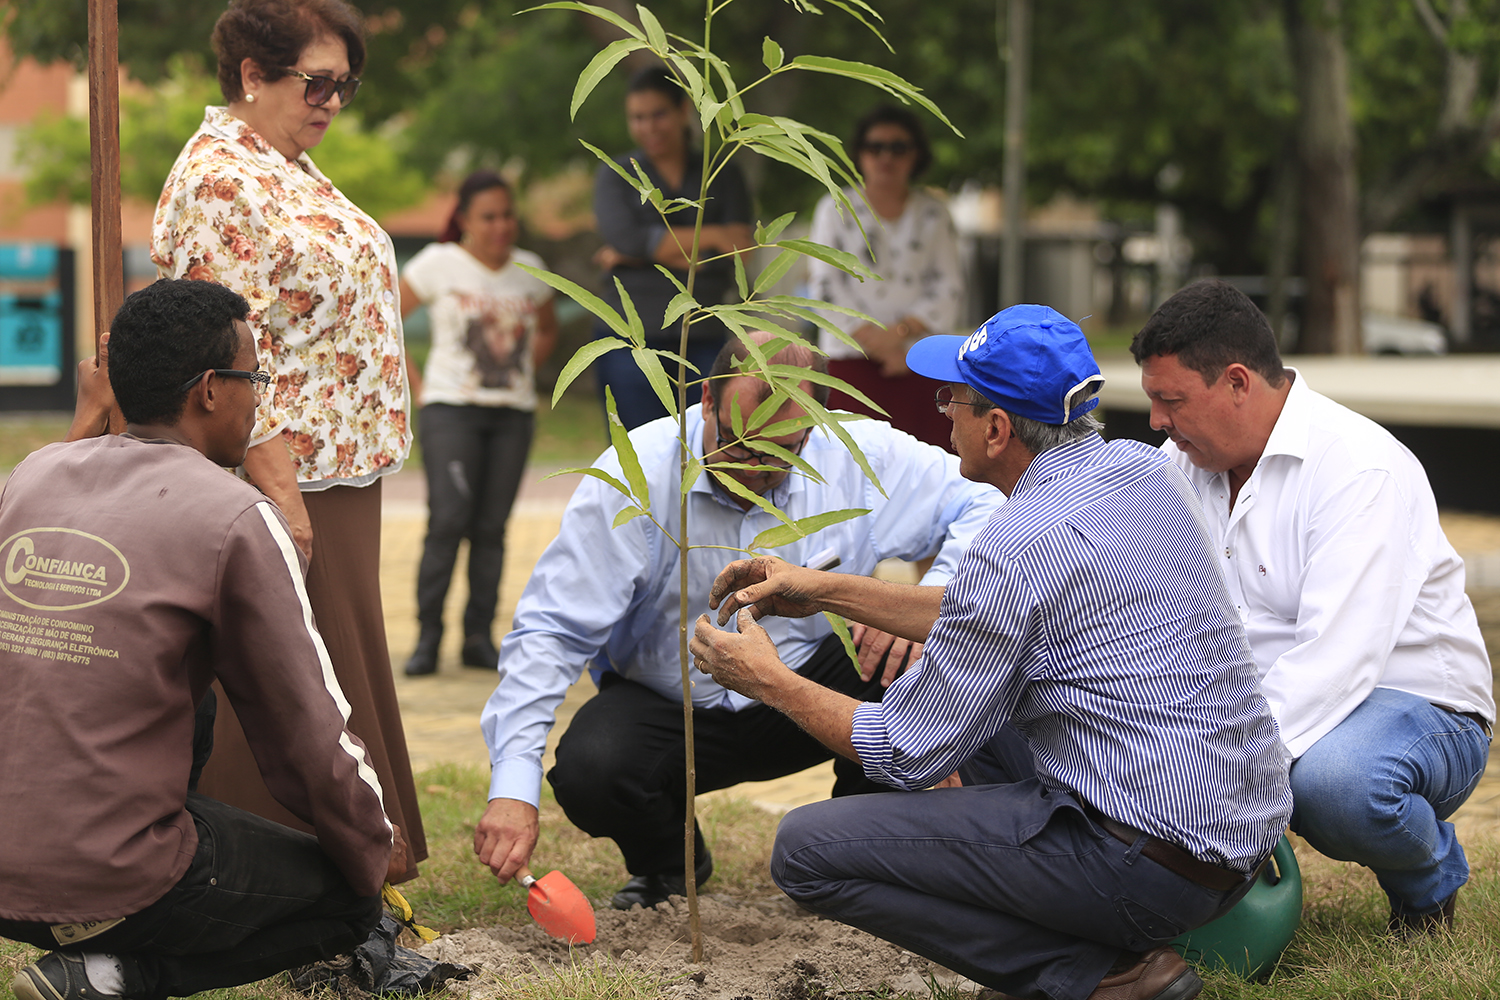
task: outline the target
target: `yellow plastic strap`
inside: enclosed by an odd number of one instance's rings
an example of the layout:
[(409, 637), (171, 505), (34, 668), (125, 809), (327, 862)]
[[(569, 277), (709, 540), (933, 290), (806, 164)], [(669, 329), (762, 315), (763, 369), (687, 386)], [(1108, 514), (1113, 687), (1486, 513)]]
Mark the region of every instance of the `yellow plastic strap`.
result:
[(401, 892), (391, 884), (385, 883), (382, 889), (382, 899), (397, 919), (414, 933), (425, 943), (430, 943), (440, 936), (438, 932), (415, 922), (412, 908)]

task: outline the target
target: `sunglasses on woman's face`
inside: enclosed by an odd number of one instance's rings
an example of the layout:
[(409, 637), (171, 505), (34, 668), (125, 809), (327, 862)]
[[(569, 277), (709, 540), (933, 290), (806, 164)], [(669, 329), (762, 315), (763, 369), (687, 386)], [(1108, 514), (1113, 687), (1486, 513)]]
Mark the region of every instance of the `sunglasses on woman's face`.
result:
[(310, 75), (292, 68), (288, 68), (284, 71), (292, 76), (302, 79), (306, 83), (304, 97), (306, 104), (313, 107), (322, 107), (336, 94), (340, 97), (341, 107), (347, 107), (353, 100), (361, 84), (360, 78), (351, 78), (341, 81), (325, 76)]
[(879, 156), (885, 153), (889, 153), (896, 157), (902, 157), (913, 151), (914, 145), (906, 141), (900, 140), (887, 142), (873, 141), (862, 143), (862, 151), (874, 156)]

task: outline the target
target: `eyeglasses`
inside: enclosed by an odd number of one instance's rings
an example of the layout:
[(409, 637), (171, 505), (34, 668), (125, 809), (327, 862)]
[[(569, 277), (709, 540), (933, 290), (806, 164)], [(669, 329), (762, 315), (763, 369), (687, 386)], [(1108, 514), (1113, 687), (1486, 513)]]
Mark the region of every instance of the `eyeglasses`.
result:
[[(731, 431), (727, 436), (722, 424), (716, 423), (716, 440), (719, 451), (732, 461), (745, 464), (758, 463), (765, 466), (783, 470), (791, 469), (792, 463), (778, 456), (748, 448), (739, 444), (728, 444), (736, 439)], [(781, 446), (799, 456), (812, 430), (810, 426), (795, 443)]]
[(862, 143), (862, 151), (874, 156), (878, 156), (887, 152), (896, 157), (902, 157), (913, 151), (915, 147), (913, 143), (901, 140), (886, 142), (874, 141)]
[(946, 415), (950, 414), (950, 407), (956, 404), (988, 409), (992, 406), (988, 401), (978, 403), (954, 398), (951, 386), (945, 385), (937, 391), (934, 401), (938, 412)]
[(346, 107), (353, 101), (362, 81), (358, 78), (351, 78), (341, 81), (329, 77), (312, 75), (289, 67), (283, 70), (288, 74), (306, 81), (304, 96), (306, 105), (320, 107), (327, 103), (336, 93), (340, 97), (341, 107)]
[(178, 391), (185, 392), (201, 381), (208, 372), (224, 377), (242, 378), (250, 381), (257, 392), (262, 392), (267, 389), (272, 381), (272, 377), (269, 373), (262, 371), (248, 371), (228, 369), (210, 369), (196, 375), (181, 386)]

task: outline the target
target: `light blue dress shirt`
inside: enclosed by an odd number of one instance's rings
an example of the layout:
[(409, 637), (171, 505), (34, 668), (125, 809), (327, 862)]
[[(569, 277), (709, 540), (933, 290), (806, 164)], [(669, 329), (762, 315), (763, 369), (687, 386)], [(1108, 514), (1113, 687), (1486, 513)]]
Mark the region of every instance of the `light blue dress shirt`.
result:
[[(589, 476), (579, 484), (565, 512), (559, 534), (541, 556), (519, 602), (513, 626), (500, 646), (500, 682), (481, 714), (481, 728), (493, 762), (490, 796), (539, 803), (544, 743), (566, 691), (588, 665), (614, 672), (680, 702), (678, 548), (644, 516), (613, 529), (615, 515), (630, 504), (611, 486)], [(799, 565), (830, 548), (841, 560), (836, 572), (869, 575), (880, 560), (937, 558), (922, 583), (941, 586), (951, 579), (966, 546), (1005, 499), (994, 487), (962, 479), (956, 457), (875, 420), (846, 423), (878, 478), (885, 495), (870, 482), (842, 442), (820, 430), (812, 431), (801, 455), (824, 477), (822, 484), (794, 472), (771, 492), (769, 500), (794, 519), (839, 509), (868, 509), (870, 513), (836, 524), (769, 553)], [(759, 533), (780, 523), (758, 507), (743, 510), (704, 474), (689, 490), (689, 622), (707, 611), (711, 582)], [(629, 435), (649, 484), (653, 510), (673, 537), (679, 535), (679, 449), (675, 416), (644, 424)], [(785, 664), (797, 670), (832, 631), (822, 615), (804, 619), (767, 618), (763, 622)], [(696, 707), (740, 710), (755, 703), (694, 670), (692, 697)], [(703, 415), (695, 406), (688, 415), (687, 432), (695, 456), (702, 458)], [(594, 466), (624, 480), (614, 449), (605, 452)]]

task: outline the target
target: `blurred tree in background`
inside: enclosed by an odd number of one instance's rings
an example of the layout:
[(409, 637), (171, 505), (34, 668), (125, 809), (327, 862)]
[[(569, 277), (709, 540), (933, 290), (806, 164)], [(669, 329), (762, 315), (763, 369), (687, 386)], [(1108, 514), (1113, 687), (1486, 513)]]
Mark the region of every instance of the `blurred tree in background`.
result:
[[(1296, 246), (1319, 221), (1306, 203), (1298, 224), (1299, 122), (1305, 126), (1292, 26), (1311, 17), (1343, 51), (1354, 147), (1349, 169), (1359, 202), (1354, 228), (1441, 227), (1436, 196), (1457, 185), (1496, 182), (1500, 171), (1500, 0), (1133, 0), (1129, 3), (1051, 0), (1034, 6), (1028, 178), (1033, 205), (1061, 191), (1100, 201), (1110, 218), (1147, 228), (1156, 202), (1180, 206), (1199, 260), (1224, 273), (1262, 273), (1282, 256), (1296, 274)], [(379, 165), (369, 180), (383, 183), (403, 166), (445, 183), (478, 163), (544, 177), (571, 163), (594, 164), (576, 141), (586, 134), (609, 150), (628, 146), (620, 107), (629, 61), (571, 123), (566, 110), (576, 75), (592, 54), (618, 36), (586, 15), (514, 17), (530, 0), (368, 0), (370, 54), (356, 112), (370, 130), (336, 128), (314, 157), (362, 205), (338, 170)], [(967, 138), (932, 128), (935, 161), (925, 181), (951, 187), (969, 179), (997, 183), (1002, 171), (1004, 0), (876, 0), (895, 51), (870, 53), (868, 35), (844, 17), (799, 17), (785, 0), (762, 0), (727, 7), (716, 30), (731, 63), (757, 60), (763, 36), (775, 37), (789, 57), (805, 52), (872, 61), (920, 84)], [(177, 81), (184, 54), (211, 66), (208, 37), (220, 6), (192, 0), (120, 0), (121, 60), (135, 78), (150, 83)], [(747, 95), (751, 110), (792, 116), (841, 136), (873, 100), (853, 82), (790, 75)], [(79, 60), (85, 40), (85, 0), (9, 0), (4, 29), (18, 54)], [(746, 160), (765, 217), (811, 207), (818, 193), (806, 178), (773, 162)], [(652, 7), (668, 31), (687, 32), (701, 15), (697, 0), (663, 0)], [(370, 142), (343, 169), (331, 160), (340, 131)], [(599, 0), (629, 20), (636, 16), (631, 2)], [(141, 172), (161, 171), (160, 159), (140, 157)], [(173, 142), (160, 138), (174, 156), (191, 125)]]

